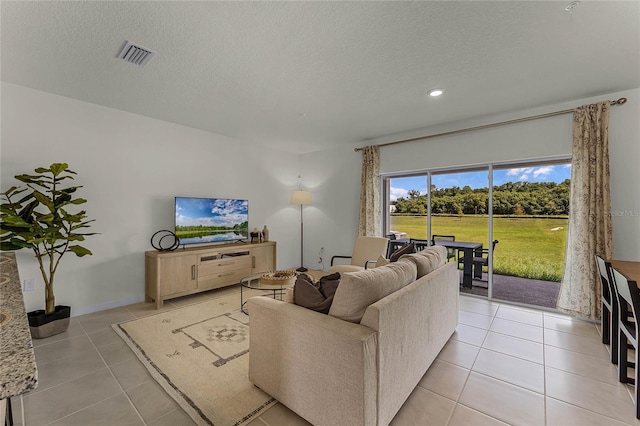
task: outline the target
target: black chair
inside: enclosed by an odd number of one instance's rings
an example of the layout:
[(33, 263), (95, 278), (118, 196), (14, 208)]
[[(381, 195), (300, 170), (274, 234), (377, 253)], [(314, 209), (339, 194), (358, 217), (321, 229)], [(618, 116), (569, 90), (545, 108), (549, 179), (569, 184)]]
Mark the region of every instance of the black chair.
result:
[(602, 320), (601, 324), (602, 328), (602, 343), (610, 346), (611, 362), (617, 365), (618, 361), (618, 304), (616, 292), (611, 274), (611, 264), (599, 256), (595, 254), (596, 263), (600, 277), (601, 287)]
[[(615, 287), (617, 291), (618, 303), (618, 343), (619, 347), (618, 354), (618, 373), (620, 382), (634, 384), (636, 418), (640, 419), (640, 405), (639, 370), (638, 333), (638, 314), (640, 311), (640, 291), (635, 281), (629, 279), (612, 267), (611, 273)], [(635, 357), (634, 362), (629, 362), (626, 348), (630, 346), (634, 349)], [(627, 376), (627, 368), (634, 368), (634, 377), (632, 378)]]
[(421, 251), (426, 247), (430, 246), (431, 245), (431, 241), (430, 240), (410, 238), (409, 242), (414, 244), (415, 250), (416, 252)]
[[(473, 258), (472, 258), (474, 274), (474, 278), (482, 278), (483, 267), (488, 267), (488, 261), (489, 249), (476, 249)], [(465, 259), (463, 255), (464, 251), (459, 251), (458, 264), (458, 268), (463, 268), (466, 259)], [(495, 252), (495, 247), (499, 240), (494, 240), (492, 243), (492, 248)]]
[[(431, 243), (433, 245), (437, 244), (434, 242), (438, 240), (443, 241), (455, 241), (455, 236), (451, 235), (432, 235)], [(447, 261), (450, 259), (455, 259), (456, 257), (456, 250), (453, 248), (448, 248), (447, 246)]]

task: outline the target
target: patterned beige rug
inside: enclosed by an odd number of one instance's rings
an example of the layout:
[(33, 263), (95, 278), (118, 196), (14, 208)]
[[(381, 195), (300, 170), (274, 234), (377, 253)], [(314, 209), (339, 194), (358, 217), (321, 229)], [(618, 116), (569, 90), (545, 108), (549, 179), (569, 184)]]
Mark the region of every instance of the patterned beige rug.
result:
[(146, 367), (154, 378), (197, 424), (221, 426), (242, 425), (250, 422), (275, 403), (274, 399), (254, 386), (248, 379), (249, 339), (249, 317), (240, 312), (240, 293), (235, 293), (185, 307), (113, 325), (114, 330), (121, 336)]

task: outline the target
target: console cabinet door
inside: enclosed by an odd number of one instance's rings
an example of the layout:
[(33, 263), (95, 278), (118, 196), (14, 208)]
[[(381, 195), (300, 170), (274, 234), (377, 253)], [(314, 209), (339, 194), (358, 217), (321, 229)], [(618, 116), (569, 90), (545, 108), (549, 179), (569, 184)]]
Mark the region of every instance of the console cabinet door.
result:
[(252, 247), (251, 251), (253, 258), (253, 264), (252, 273), (266, 272), (275, 270), (276, 266), (276, 246), (274, 242), (272, 245), (268, 245), (257, 247)]
[(160, 287), (162, 296), (191, 291), (197, 289), (197, 268), (196, 264), (197, 260), (197, 255), (187, 255), (183, 256), (176, 256), (163, 258), (159, 259), (159, 273), (162, 283)]

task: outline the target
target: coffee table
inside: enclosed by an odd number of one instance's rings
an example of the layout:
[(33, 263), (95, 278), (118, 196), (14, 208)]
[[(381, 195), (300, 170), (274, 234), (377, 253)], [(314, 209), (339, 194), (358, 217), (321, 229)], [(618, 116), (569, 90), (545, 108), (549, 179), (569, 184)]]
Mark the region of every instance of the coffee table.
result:
[(274, 299), (282, 300), (282, 297), (286, 290), (292, 288), (296, 279), (284, 280), (280, 284), (264, 283), (261, 279), (264, 272), (248, 275), (240, 280), (241, 288), (241, 311), (248, 316), (248, 312), (246, 306), (247, 301), (244, 298), (243, 293), (244, 289), (260, 290), (265, 292), (265, 295), (272, 295)]

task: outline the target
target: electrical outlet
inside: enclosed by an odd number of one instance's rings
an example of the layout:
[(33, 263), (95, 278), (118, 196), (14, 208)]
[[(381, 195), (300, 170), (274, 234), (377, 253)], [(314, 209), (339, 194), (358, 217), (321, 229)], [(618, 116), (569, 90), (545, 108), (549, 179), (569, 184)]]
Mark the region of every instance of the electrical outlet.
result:
[(24, 288), (23, 286), (24, 292), (31, 292), (35, 291), (35, 279), (33, 278), (29, 278), (24, 280)]
[(323, 264), (323, 261), (324, 247), (321, 247), (319, 253), (319, 257), (318, 264)]

